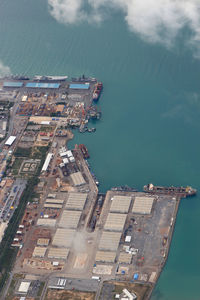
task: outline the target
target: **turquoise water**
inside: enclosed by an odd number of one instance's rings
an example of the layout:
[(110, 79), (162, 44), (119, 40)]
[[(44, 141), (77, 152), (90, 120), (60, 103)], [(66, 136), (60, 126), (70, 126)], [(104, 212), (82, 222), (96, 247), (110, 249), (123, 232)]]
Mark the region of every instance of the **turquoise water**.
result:
[[(181, 41), (170, 51), (158, 45), (151, 45), (144, 42), (137, 36), (129, 32), (120, 14), (116, 14), (108, 19), (100, 26), (84, 24), (71, 26), (65, 26), (57, 23), (48, 13), (46, 1), (36, 0), (0, 0), (0, 59), (5, 65), (9, 66), (13, 74), (23, 74), (30, 75), (41, 74), (74, 76), (84, 74), (97, 77), (104, 82), (104, 91), (99, 103), (103, 113), (102, 120), (95, 124), (97, 130), (95, 134), (77, 134), (71, 145), (77, 142), (86, 144), (91, 155), (90, 164), (101, 184), (100, 189), (104, 191), (113, 186), (126, 184), (141, 189), (145, 183), (184, 185), (189, 184), (200, 189), (200, 141), (199, 137), (200, 129), (200, 61), (194, 59), (191, 52), (182, 46)], [(152, 297), (153, 300), (200, 300), (199, 286), (200, 280), (199, 268), (200, 264), (199, 252), (200, 246), (200, 237), (198, 233), (200, 226), (200, 202), (198, 197), (181, 201), (181, 203), (169, 258)]]

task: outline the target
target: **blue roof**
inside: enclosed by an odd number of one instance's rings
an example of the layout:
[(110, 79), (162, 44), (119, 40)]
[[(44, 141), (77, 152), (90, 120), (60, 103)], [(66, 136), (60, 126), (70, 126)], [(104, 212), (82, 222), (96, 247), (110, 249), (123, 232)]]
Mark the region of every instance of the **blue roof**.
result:
[(139, 277), (139, 274), (137, 273), (135, 273), (133, 277), (136, 281)]
[(12, 81), (14, 82), (4, 82), (3, 86), (6, 87), (22, 87), (23, 83), (24, 82), (16, 82)]
[(86, 84), (70, 84), (69, 88), (72, 89), (85, 89), (83, 90), (88, 89), (89, 89), (90, 85), (89, 83), (84, 83)]
[(59, 88), (60, 84), (56, 83), (40, 83), (30, 82), (26, 84), (26, 87), (29, 88), (42, 88), (55, 89)]

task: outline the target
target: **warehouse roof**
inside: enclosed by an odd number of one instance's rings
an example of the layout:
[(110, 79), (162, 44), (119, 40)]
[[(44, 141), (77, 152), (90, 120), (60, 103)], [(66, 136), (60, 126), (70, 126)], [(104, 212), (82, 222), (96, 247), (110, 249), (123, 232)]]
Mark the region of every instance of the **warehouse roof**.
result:
[(112, 198), (111, 208), (110, 206), (110, 212), (115, 212), (128, 213), (131, 202), (131, 197), (125, 196), (121, 196), (117, 195)]
[(49, 203), (53, 204), (51, 203), (56, 204), (63, 204), (64, 200), (56, 199), (54, 199), (50, 198), (52, 199), (47, 198), (45, 201), (45, 203)]
[(127, 215), (128, 214), (111, 213), (109, 213), (107, 217), (106, 222), (104, 226), (105, 231), (106, 230), (117, 231), (123, 231), (123, 230), (125, 223)]
[(47, 250), (47, 248), (45, 247), (37, 247), (37, 245), (34, 249), (33, 253), (33, 257), (44, 257)]
[(124, 252), (120, 252), (120, 254), (118, 260), (119, 263), (125, 263), (130, 264), (132, 259), (132, 254)]
[(37, 225), (40, 226), (47, 226), (54, 227), (56, 224), (56, 220), (54, 219), (40, 218), (39, 218), (37, 222)]
[(103, 251), (97, 251), (95, 260), (97, 261), (108, 262), (113, 263), (115, 261), (116, 253), (117, 252)]
[(71, 192), (68, 197), (66, 205), (66, 209), (79, 210), (83, 210), (84, 208), (87, 197), (87, 194), (85, 193), (75, 193)]
[(22, 281), (20, 284), (19, 289), (18, 287), (18, 292), (21, 293), (27, 294), (25, 293), (27, 293), (31, 283), (30, 281)]
[(11, 136), (6, 140), (5, 145), (10, 146), (12, 145), (16, 138), (16, 136)]
[(78, 211), (74, 211), (66, 210), (64, 211), (63, 212), (61, 218), (59, 222), (59, 227), (68, 228), (75, 228), (73, 229), (77, 228), (80, 218), (82, 212)]
[(57, 229), (52, 242), (52, 245), (64, 247), (66, 247), (66, 248), (71, 246), (73, 239), (75, 235), (76, 231), (72, 229), (67, 229), (59, 228)]
[(23, 86), (23, 82), (16, 82), (12, 81), (14, 82), (4, 82), (3, 87), (22, 87)]
[(69, 249), (65, 248), (55, 248), (51, 247), (49, 250), (48, 257), (49, 258), (63, 259), (67, 259), (69, 253)]
[(37, 241), (37, 245), (40, 246), (48, 246), (49, 244), (50, 239), (44, 238), (39, 238)]
[(99, 245), (99, 249), (109, 250), (114, 251), (118, 249), (119, 244), (121, 236), (121, 233), (117, 232), (111, 232), (103, 231), (100, 241)]
[(59, 88), (60, 84), (58, 83), (44, 83), (34, 82), (30, 82), (26, 84), (26, 87), (29, 88), (42, 88), (55, 89)]
[(61, 209), (62, 208), (62, 204), (47, 203), (46, 203), (44, 204), (44, 208), (50, 208)]
[(42, 168), (42, 171), (46, 171), (53, 156), (53, 153), (48, 153), (48, 154)]
[(89, 83), (86, 83), (82, 84), (70, 84), (69, 87), (71, 89), (81, 89), (86, 90), (84, 89), (89, 89), (90, 85)]
[(83, 177), (81, 172), (80, 171), (75, 173), (74, 173), (70, 175), (73, 182), (74, 186), (78, 186), (82, 185), (86, 183), (84, 178)]
[(154, 200), (154, 198), (146, 196), (142, 197), (135, 197), (135, 198), (132, 211), (133, 213), (146, 214), (150, 214), (151, 212)]

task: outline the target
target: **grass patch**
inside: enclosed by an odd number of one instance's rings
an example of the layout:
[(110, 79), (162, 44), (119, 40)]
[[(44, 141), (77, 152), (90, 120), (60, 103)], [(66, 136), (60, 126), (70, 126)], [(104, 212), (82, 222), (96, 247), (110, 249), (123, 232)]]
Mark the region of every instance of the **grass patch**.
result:
[(12, 166), (12, 174), (15, 176), (17, 176), (19, 172), (19, 170), (23, 161), (23, 158), (21, 158), (17, 157), (16, 159), (15, 157), (15, 160)]

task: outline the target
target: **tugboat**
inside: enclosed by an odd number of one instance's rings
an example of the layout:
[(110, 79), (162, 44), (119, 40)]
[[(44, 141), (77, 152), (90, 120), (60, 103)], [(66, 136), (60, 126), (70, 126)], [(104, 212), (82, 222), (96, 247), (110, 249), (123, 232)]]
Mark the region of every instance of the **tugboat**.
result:
[(102, 90), (103, 88), (103, 84), (100, 82), (96, 84), (95, 89), (93, 93), (93, 101), (98, 101), (99, 98)]
[(197, 191), (197, 190), (189, 186), (185, 187), (178, 187), (170, 186), (172, 187), (159, 186), (155, 186), (151, 183), (149, 184), (148, 184), (143, 187), (143, 191), (148, 193), (155, 194), (163, 194), (178, 196), (182, 198), (186, 198), (187, 197), (196, 195)]

